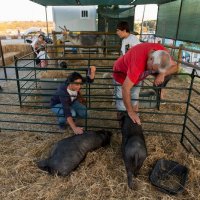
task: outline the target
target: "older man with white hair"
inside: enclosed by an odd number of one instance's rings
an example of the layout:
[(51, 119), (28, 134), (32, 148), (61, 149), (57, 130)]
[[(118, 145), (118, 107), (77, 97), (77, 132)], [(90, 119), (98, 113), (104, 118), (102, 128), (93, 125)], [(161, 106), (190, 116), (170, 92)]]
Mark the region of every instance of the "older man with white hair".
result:
[(143, 43), (135, 46), (130, 49), (125, 55), (121, 57), (114, 63), (113, 70), (114, 71), (113, 76), (114, 80), (117, 85), (115, 86), (116, 104), (117, 110), (122, 111), (126, 110), (128, 114), (134, 123), (141, 124), (139, 116), (137, 115), (138, 107), (138, 102), (140, 87), (141, 80), (145, 79), (148, 75), (153, 74), (157, 74), (153, 83), (157, 86), (163, 83), (165, 79), (165, 77), (177, 72), (178, 68), (177, 64), (173, 61), (166, 48), (160, 44), (156, 43)]

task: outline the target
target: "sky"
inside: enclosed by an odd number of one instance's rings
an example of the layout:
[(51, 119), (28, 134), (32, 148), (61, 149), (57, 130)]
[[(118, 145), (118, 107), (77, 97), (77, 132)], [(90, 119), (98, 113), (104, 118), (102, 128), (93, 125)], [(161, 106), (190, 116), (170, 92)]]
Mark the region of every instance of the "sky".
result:
[[(45, 7), (35, 3), (28, 0), (0, 0), (0, 21), (38, 21), (36, 20), (42, 21), (46, 21), (45, 11)], [(145, 14), (144, 19), (156, 19), (157, 13), (157, 6), (155, 5), (147, 5), (145, 9)], [(136, 15), (135, 20), (139, 20), (143, 18), (142, 17), (144, 6), (137, 6), (136, 9)], [(51, 7), (47, 7), (48, 21), (52, 21), (52, 9)]]
[(144, 5), (146, 6), (140, 5), (136, 6), (135, 15), (135, 20), (138, 21), (136, 20), (141, 20), (143, 16), (143, 11), (145, 7), (145, 11), (144, 20), (148, 19), (151, 20), (156, 20), (157, 18), (157, 12), (158, 8), (157, 5), (153, 4), (155, 5), (151, 4), (153, 5)]
[[(36, 20), (42, 21), (46, 21), (45, 11), (45, 7), (28, 0), (0, 0), (0, 21), (38, 21)], [(51, 11), (51, 7), (48, 7), (48, 20), (51, 21), (52, 21)]]

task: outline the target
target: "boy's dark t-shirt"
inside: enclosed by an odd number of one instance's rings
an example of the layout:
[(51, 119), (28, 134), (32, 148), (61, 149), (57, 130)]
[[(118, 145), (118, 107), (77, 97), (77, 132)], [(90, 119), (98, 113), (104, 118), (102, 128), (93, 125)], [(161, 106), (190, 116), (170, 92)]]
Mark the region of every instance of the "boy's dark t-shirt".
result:
[[(77, 100), (78, 99), (73, 99), (75, 100), (71, 101), (70, 95), (67, 90), (68, 84), (69, 86), (68, 80), (66, 80), (65, 83), (60, 85), (57, 89), (55, 93), (51, 99), (50, 102), (50, 106), (53, 107), (58, 104), (62, 104), (64, 110), (64, 114), (66, 118), (70, 117), (72, 116), (70, 107), (73, 103), (73, 102)], [(94, 79), (90, 79), (90, 78), (87, 74), (86, 78), (83, 79), (83, 82), (91, 83), (95, 80)], [(78, 97), (80, 95), (79, 91), (78, 93)]]

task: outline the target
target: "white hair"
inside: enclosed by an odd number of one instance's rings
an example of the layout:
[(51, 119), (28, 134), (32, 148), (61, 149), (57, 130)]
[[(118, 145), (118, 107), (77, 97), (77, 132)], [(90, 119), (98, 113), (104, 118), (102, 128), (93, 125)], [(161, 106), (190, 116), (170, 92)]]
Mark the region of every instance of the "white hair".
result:
[(154, 52), (153, 51), (152, 55), (154, 59), (153, 64), (157, 64), (158, 66), (158, 71), (161, 72), (165, 72), (168, 67), (169, 69), (170, 65), (170, 61), (171, 61), (169, 53), (163, 50), (158, 50)]

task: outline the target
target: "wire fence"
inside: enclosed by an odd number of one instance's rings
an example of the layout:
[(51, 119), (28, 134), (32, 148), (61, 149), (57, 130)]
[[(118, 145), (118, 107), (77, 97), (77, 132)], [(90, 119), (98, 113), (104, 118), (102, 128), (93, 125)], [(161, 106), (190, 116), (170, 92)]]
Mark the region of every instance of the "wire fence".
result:
[[(59, 84), (63, 83), (67, 77), (71, 72), (76, 71), (85, 76), (90, 65), (95, 65), (97, 69), (95, 80), (92, 84), (87, 82), (82, 85), (82, 96), (86, 99), (87, 115), (86, 119), (75, 119), (78, 124), (86, 130), (103, 129), (108, 129), (114, 132), (120, 132), (120, 128), (115, 103), (116, 98), (113, 92), (116, 83), (113, 83), (112, 76), (112, 70), (113, 62), (118, 58), (114, 53), (106, 57), (88, 53), (81, 55), (67, 52), (67, 56), (62, 57), (62, 61), (66, 61), (67, 67), (62, 69), (59, 64), (60, 58), (55, 58), (47, 59), (48, 65), (43, 68), (36, 64), (36, 60), (32, 56), (28, 55), (15, 60), (15, 66), (8, 66), (13, 72), (13, 76), (7, 78), (6, 86), (0, 94), (0, 127), (1, 131), (21, 131), (51, 133), (64, 133), (59, 129), (56, 117), (51, 110), (50, 103), (50, 99), (54, 93)], [(139, 101), (139, 112), (143, 128), (145, 134), (166, 134), (170, 136), (171, 134), (180, 136), (180, 141), (187, 150), (196, 152), (200, 155), (200, 108), (199, 93), (200, 78), (198, 69), (190, 67), (192, 73), (181, 73), (174, 75), (167, 85), (164, 89), (166, 93), (164, 100), (160, 100), (160, 92), (163, 88), (153, 86), (153, 76), (147, 79), (142, 83)], [(48, 53), (54, 53), (52, 50)]]

